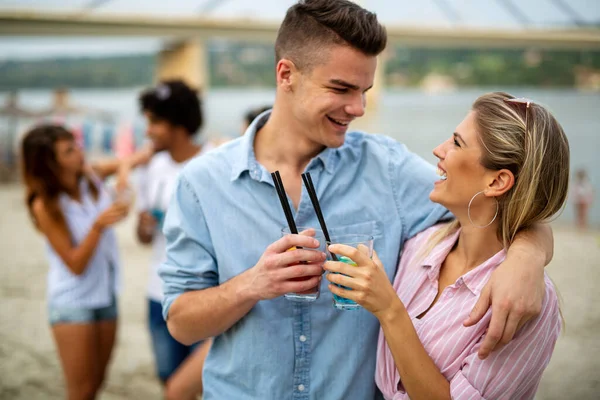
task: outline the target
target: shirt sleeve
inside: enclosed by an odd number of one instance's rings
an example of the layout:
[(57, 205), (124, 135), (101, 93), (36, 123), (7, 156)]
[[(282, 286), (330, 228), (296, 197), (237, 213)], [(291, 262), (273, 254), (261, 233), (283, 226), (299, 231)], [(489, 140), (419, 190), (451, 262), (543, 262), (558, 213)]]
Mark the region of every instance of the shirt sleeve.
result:
[(452, 219), (452, 214), (442, 206), (429, 200), (429, 195), (433, 188), (433, 184), (438, 178), (432, 165), (407, 149), (405, 145), (395, 142), (390, 147), (390, 179), (394, 197), (403, 226), (403, 242), (442, 220)]
[[(542, 374), (549, 362), (561, 329), (561, 321), (556, 293), (547, 283), (546, 298), (551, 300), (545, 302), (542, 312), (537, 318), (525, 324), (512, 341), (501, 349), (492, 353), (484, 360), (480, 360), (477, 353), (483, 340), (483, 336), (463, 361), (460, 370), (450, 379), (450, 398), (460, 400), (501, 400), (532, 399), (540, 382)], [(404, 390), (396, 390), (394, 380), (385, 377), (379, 380), (384, 386), (382, 391), (394, 400), (410, 400), (409, 394)]]
[(176, 188), (167, 211), (163, 229), (166, 239), (166, 260), (159, 268), (159, 275), (163, 281), (164, 298), (163, 303), (163, 316), (166, 321), (172, 302), (184, 292), (194, 290), (200, 290), (218, 285), (218, 270), (213, 246), (201, 204), (195, 191), (183, 172), (177, 180)]
[(524, 325), (511, 342), (499, 350), (492, 353), (484, 360), (479, 359), (477, 352), (481, 344), (483, 336), (463, 362), (461, 369), (450, 381), (452, 399), (522, 399), (533, 398), (545, 369), (549, 362), (561, 329), (561, 320), (556, 293), (551, 285), (547, 283), (546, 300), (540, 316)]

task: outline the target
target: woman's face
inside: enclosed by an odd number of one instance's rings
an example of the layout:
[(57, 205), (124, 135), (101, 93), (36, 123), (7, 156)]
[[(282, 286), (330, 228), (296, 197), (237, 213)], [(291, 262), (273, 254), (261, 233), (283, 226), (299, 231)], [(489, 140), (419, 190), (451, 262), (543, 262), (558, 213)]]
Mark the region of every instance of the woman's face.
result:
[(472, 110), (458, 126), (450, 138), (434, 149), (433, 154), (439, 159), (438, 168), (438, 173), (442, 178), (436, 182), (430, 196), (431, 200), (448, 208), (457, 217), (465, 214), (470, 201), (476, 193), (484, 190), (493, 180), (489, 171), (483, 167), (480, 161), (483, 149), (477, 133), (475, 121), (475, 115)]
[(84, 159), (82, 151), (77, 145), (74, 140), (66, 139), (59, 139), (55, 144), (55, 151), (57, 163), (63, 173), (68, 176), (74, 175), (77, 176), (81, 175), (83, 171)]

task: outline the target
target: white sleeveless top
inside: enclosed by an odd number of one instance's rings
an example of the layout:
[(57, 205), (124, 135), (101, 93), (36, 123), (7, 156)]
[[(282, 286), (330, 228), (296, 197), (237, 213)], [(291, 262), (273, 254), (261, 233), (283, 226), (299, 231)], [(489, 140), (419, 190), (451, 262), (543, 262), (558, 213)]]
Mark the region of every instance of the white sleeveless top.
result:
[[(47, 284), (47, 295), (48, 303), (53, 306), (76, 308), (102, 308), (110, 305), (118, 290), (120, 278), (120, 270), (118, 249), (116, 237), (113, 228), (107, 228), (103, 232), (95, 251), (82, 274), (78, 276), (71, 271), (46, 239), (46, 249), (50, 265)], [(85, 238), (99, 214), (111, 205), (112, 201), (109, 195), (104, 189), (102, 183), (97, 179), (93, 179), (99, 190), (98, 202), (95, 202), (88, 186), (87, 180), (83, 179), (80, 184), (81, 198), (81, 203), (73, 200), (67, 194), (63, 193), (59, 196), (59, 205), (65, 218), (74, 245), (79, 245)]]

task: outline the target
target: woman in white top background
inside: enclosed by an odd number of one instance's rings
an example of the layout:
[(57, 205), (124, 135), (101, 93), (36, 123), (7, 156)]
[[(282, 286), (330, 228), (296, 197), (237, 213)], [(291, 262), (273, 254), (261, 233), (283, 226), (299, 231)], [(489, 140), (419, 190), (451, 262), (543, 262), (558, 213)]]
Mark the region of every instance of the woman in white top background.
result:
[[(28, 210), (35, 226), (45, 237), (49, 266), (47, 294), (49, 320), (66, 382), (67, 397), (71, 400), (94, 399), (102, 385), (115, 341), (117, 322), (116, 294), (119, 280), (119, 259), (116, 238), (111, 226), (126, 217), (129, 208), (128, 199), (118, 196), (114, 202), (103, 186), (102, 179), (117, 172), (121, 164), (116, 159), (86, 167), (83, 152), (77, 145), (73, 134), (62, 126), (54, 125), (40, 125), (27, 132), (22, 141), (22, 164)], [(126, 182), (127, 167), (144, 161), (147, 157), (137, 152), (124, 166), (120, 173), (119, 182)]]

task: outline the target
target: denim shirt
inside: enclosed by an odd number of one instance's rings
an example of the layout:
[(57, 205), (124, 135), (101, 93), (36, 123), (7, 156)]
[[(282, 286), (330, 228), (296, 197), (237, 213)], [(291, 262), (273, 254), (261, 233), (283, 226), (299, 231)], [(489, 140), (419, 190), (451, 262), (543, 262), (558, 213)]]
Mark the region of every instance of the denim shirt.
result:
[[(332, 308), (332, 295), (324, 278), (321, 283), (321, 295), (315, 303), (294, 303), (282, 297), (258, 302), (251, 311), (229, 329), (216, 337), (205, 363), (203, 377), (204, 399), (295, 399), (373, 399), (376, 392), (374, 377), (379, 323), (367, 310), (341, 311)], [(253, 267), (269, 244), (279, 239), (286, 220), (269, 172), (256, 161), (253, 146), (256, 130), (269, 117), (268, 111), (254, 121), (243, 136), (189, 163), (182, 171), (167, 213), (164, 230), (167, 240), (167, 260), (158, 270), (164, 282), (163, 314), (166, 319), (172, 302), (184, 292), (214, 287)], [(311, 174), (326, 222), (331, 236), (353, 233), (374, 235), (374, 247), (383, 262), (390, 281), (394, 277), (402, 244), (408, 239), (446, 216), (447, 210), (429, 201), (428, 195), (436, 178), (434, 167), (388, 137), (351, 131), (340, 148), (327, 148), (308, 163), (306, 170)], [(295, 216), (296, 225), (320, 227), (305, 187)]]

